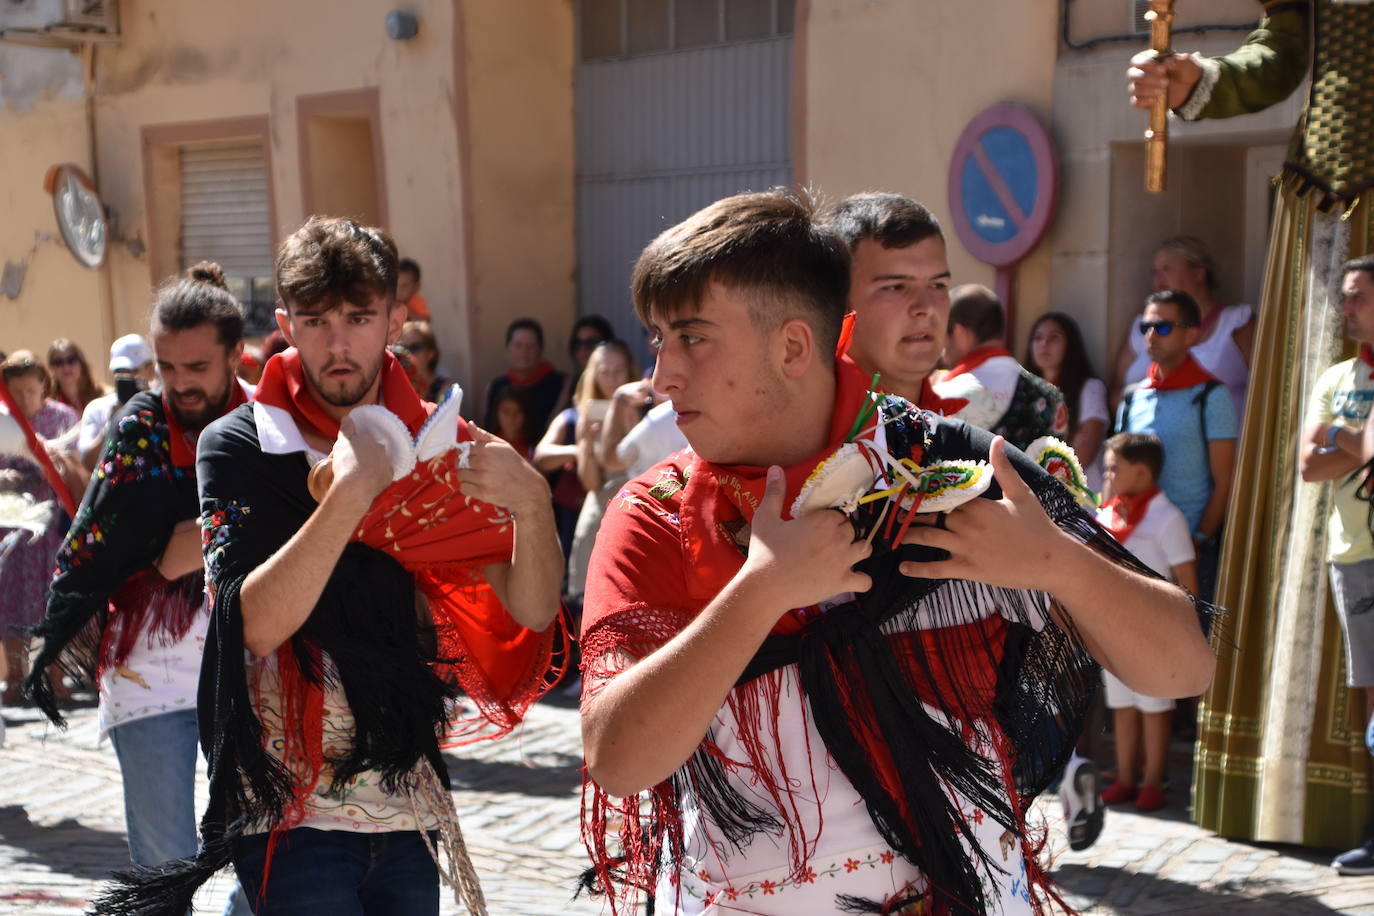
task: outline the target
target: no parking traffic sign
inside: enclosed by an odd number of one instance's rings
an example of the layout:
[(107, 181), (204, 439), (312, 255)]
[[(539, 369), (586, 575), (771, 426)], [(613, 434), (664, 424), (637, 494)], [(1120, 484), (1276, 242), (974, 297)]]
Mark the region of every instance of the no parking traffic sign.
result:
[(966, 249), (978, 259), (998, 268), (998, 293), (1007, 309), (1007, 335), (1014, 333), (1013, 267), (1037, 245), (1048, 229), (1056, 207), (1060, 170), (1051, 137), (1032, 111), (1008, 102), (992, 106), (972, 119), (959, 138), (951, 162), (948, 181), (949, 205), (957, 235)]
[(1050, 136), (1032, 112), (1019, 105), (1004, 103), (986, 109), (969, 123), (956, 144), (949, 175), (949, 202), (958, 236), (966, 248), (980, 260), (997, 267), (1009, 266), (1024, 258), (1045, 234), (1055, 209), (1059, 177), (1057, 158)]

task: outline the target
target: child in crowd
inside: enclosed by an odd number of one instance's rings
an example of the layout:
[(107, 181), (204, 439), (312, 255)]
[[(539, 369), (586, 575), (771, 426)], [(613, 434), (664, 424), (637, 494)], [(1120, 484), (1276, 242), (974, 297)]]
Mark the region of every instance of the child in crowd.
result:
[[(1164, 450), (1160, 438), (1152, 434), (1121, 433), (1106, 441), (1103, 480), (1112, 496), (1099, 511), (1097, 520), (1146, 565), (1195, 594), (1198, 587), (1194, 549), (1185, 516), (1158, 488), (1157, 479), (1164, 462)], [(1174, 701), (1146, 696), (1130, 690), (1118, 678), (1103, 670), (1107, 706), (1113, 711), (1118, 779), (1101, 793), (1104, 804), (1118, 804), (1133, 800), (1138, 811), (1153, 811), (1165, 806), (1162, 783), (1172, 728)], [(1143, 731), (1145, 764), (1139, 783), (1136, 778), (1137, 751)]]
[(508, 443), (528, 461), (532, 461), (534, 454), (529, 428), (528, 415), (524, 398), (521, 393), (513, 389), (500, 392), (495, 402), (496, 428), (490, 431)]

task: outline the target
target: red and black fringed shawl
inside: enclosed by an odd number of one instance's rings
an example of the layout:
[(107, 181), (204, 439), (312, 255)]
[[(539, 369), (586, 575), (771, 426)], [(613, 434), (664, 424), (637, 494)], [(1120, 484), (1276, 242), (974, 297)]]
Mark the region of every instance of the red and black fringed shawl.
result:
[[(155, 567), (177, 523), (199, 517), (194, 470), (194, 447), (157, 392), (135, 394), (111, 422), (106, 444), (74, 520), (59, 549), (46, 614), (32, 633), (44, 641), (23, 689), (54, 723), (64, 724), (51, 689), (47, 671), (54, 665), (72, 676), (98, 682), (102, 670), (125, 663), (139, 640), (166, 646), (184, 637), (204, 603), (204, 577), (198, 570), (169, 583)], [(229, 409), (244, 402), (243, 390), (234, 384)]]
[[(99, 914), (180, 913), (188, 907), (197, 887), (231, 861), (235, 842), (250, 826), (271, 823), (274, 841), (303, 818), (306, 801), (322, 779), (338, 786), (366, 771), (376, 771), (387, 791), (403, 796), (406, 778), (426, 759), (447, 788), (447, 771), (438, 749), (445, 745), (504, 735), (552, 682), (550, 663), (560, 623), (536, 634), (513, 622), (480, 574), (481, 566), (510, 560), (514, 529), (503, 511), (463, 497), (456, 487), (456, 451), (449, 451), (383, 490), (340, 558), (318, 602), (300, 630), (276, 652), (287, 733), (281, 759), (266, 750), (245, 663), (239, 592), (246, 577), (284, 545), (317, 507), (307, 488), (308, 463), (304, 453), (263, 453), (251, 405), (214, 423), (201, 438), (198, 464), (207, 581), (213, 605), (198, 699), (200, 737), (210, 771), (210, 801), (201, 823), (201, 849), (195, 858), (115, 876), (119, 883), (95, 908)], [(355, 732), (349, 754), (323, 762), (321, 745), (323, 696), (330, 676), (336, 676), (355, 719)], [(389, 358), (383, 386), (388, 406), (417, 433), (429, 412), (407, 382), (402, 392), (386, 380), (402, 369)], [(303, 420), (297, 400), (305, 390), (283, 399), (270, 373), (288, 379), (300, 370), (293, 354), (270, 360), (257, 396)], [(426, 618), (417, 616), (416, 589), (429, 599)], [(463, 696), (478, 706), (476, 714), (463, 712)]]
[[(972, 834), (946, 789), (954, 788), (1019, 838), (1037, 906), (1053, 891), (1038, 861), (1040, 846), (1026, 826), (1027, 808), (1068, 760), (1099, 681), (1098, 668), (1075, 634), (1048, 619), (1049, 596), (964, 581), (909, 578), (898, 572), (899, 561), (935, 558), (929, 548), (893, 547), (901, 522), (879, 517), (881, 501), (862, 507), (853, 523), (862, 538), (877, 526), (874, 555), (859, 567), (873, 577), (872, 589), (827, 613), (786, 614), (761, 647), (727, 700), (734, 719), (754, 733), (740, 736), (747, 760), (728, 760), (709, 736), (672, 778), (637, 798), (614, 800), (592, 782), (585, 786), (583, 833), (594, 863), (586, 883), (622, 907), (653, 891), (660, 875), (676, 876), (685, 853), (681, 811), (698, 809), (738, 851), (762, 833), (787, 846), (798, 879), (815, 844), (796, 811), (819, 804), (805, 774), (789, 774), (768, 736), (781, 702), (780, 669), (795, 664), (808, 709), (828, 753), (861, 795), (879, 836), (926, 875), (928, 913), (983, 912), (986, 908), (977, 868), (957, 838)], [(589, 576), (583, 634), (584, 677), (592, 683), (665, 644), (713, 599), (743, 563), (748, 524), (764, 488), (764, 468), (719, 467), (684, 453), (628, 484), (606, 514)], [(986, 459), (992, 437), (987, 433), (889, 399), (882, 412), (889, 452), (924, 462)], [(1059, 526), (1123, 564), (1147, 573), (1078, 506), (1069, 492), (1017, 451), (1012, 462)], [(844, 439), (863, 397), (864, 383), (847, 359), (841, 361), (830, 448), (787, 472), (789, 505), (812, 468)], [(890, 912), (899, 901), (843, 899), (835, 907), (853, 912)], [(969, 749), (962, 728), (977, 728), (1001, 758), (991, 762)], [(729, 784), (728, 771), (754, 788), (747, 798)], [(727, 864), (732, 850), (717, 849)], [(995, 481), (988, 497), (1001, 497)], [(985, 853), (982, 866), (997, 868)]]

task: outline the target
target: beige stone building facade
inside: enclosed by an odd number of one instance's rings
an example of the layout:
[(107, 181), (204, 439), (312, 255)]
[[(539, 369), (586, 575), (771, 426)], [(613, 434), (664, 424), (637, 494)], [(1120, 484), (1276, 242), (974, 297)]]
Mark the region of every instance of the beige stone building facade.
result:
[[(1059, 212), (1047, 236), (1018, 268), (1018, 349), (1033, 316), (1054, 307), (1081, 319), (1100, 371), (1148, 289), (1148, 259), (1159, 238), (1178, 232), (1198, 233), (1217, 251), (1226, 301), (1256, 301), (1268, 215), (1267, 185), (1299, 107), (1296, 100), (1262, 114), (1225, 123), (1175, 125), (1170, 190), (1155, 198), (1142, 192), (1144, 114), (1128, 108), (1124, 88), (1125, 62), (1146, 40), (1135, 35), (1140, 0), (414, 0), (394, 7), (419, 23), (413, 39), (388, 37), (388, 5), (356, 0), (214, 3), (198, 0), (105, 0), (105, 31), (61, 26), (78, 0), (18, 0), (8, 6), (51, 16), (43, 28), (0, 18), (0, 266), (0, 349), (42, 348), (55, 336), (72, 336), (91, 354), (102, 354), (114, 336), (143, 327), (150, 291), (163, 278), (203, 255), (233, 262), (238, 291), (260, 318), (271, 313), (270, 251), (311, 212), (354, 216), (388, 226), (404, 253), (419, 260), (447, 368), (471, 390), (502, 369), (502, 333), (509, 319), (530, 314), (546, 324), (550, 358), (567, 365), (562, 343), (578, 312), (606, 312), (627, 337), (633, 333), (625, 285), (636, 247), (711, 197), (780, 180), (813, 186), (832, 198), (870, 189), (902, 191), (927, 203), (948, 226), (947, 175), (956, 139), (969, 119), (992, 103), (1017, 102), (1038, 115), (1056, 140), (1061, 166)], [(43, 180), (50, 166), (69, 161), (92, 175), (111, 218), (107, 257), (98, 269), (83, 268), (63, 247)], [(1179, 1), (1178, 27), (1226, 26), (1178, 35), (1177, 47), (1215, 52), (1236, 47), (1261, 10), (1254, 0)], [(683, 89), (710, 82), (728, 105), (754, 96), (757, 105), (731, 123)], [(993, 270), (964, 251), (950, 232), (954, 279), (992, 284)]]
[[(1058, 214), (1045, 239), (1018, 267), (1016, 352), (1020, 352), (1034, 316), (1054, 308), (1078, 318), (1100, 373), (1109, 371), (1111, 356), (1150, 289), (1149, 263), (1155, 244), (1174, 233), (1195, 233), (1211, 246), (1219, 262), (1223, 301), (1258, 302), (1269, 213), (1268, 177), (1276, 173), (1303, 94), (1267, 112), (1226, 122), (1172, 124), (1170, 182), (1165, 195), (1149, 196), (1143, 190), (1145, 114), (1128, 106), (1124, 75), (1130, 56), (1148, 45), (1148, 34), (1136, 35), (1138, 14), (1149, 4), (1127, 0), (948, 0), (941, 2), (817, 0), (799, 5), (799, 86), (796, 170), (801, 178), (839, 196), (867, 189), (899, 190), (927, 203), (949, 227), (947, 176), (957, 138), (971, 117), (1004, 100), (1027, 106), (1048, 127), (1057, 145), (1061, 171)], [(1239, 45), (1261, 12), (1256, 0), (1215, 0), (1204, 4), (1178, 0), (1175, 48), (1221, 54)], [(954, 280), (993, 284), (994, 271), (973, 259), (948, 231)], [(1228, 26), (1194, 32), (1207, 24)]]
[[(7, 31), (0, 52), (39, 85), (17, 98), (6, 79), (0, 120), (1, 196), (8, 217), (0, 223), (0, 261), (20, 266), (25, 277), (17, 297), (0, 297), (0, 348), (39, 347), (56, 335), (72, 336), (90, 353), (101, 353), (117, 334), (143, 328), (152, 287), (203, 255), (225, 260), (241, 297), (270, 308), (270, 259), (276, 244), (313, 212), (352, 216), (389, 227), (403, 252), (419, 261), (446, 363), (464, 380), (497, 371), (504, 324), (516, 314), (535, 314), (556, 338), (567, 335), (573, 300), (571, 3), (558, 1), (410, 3), (420, 29), (409, 41), (388, 38), (385, 6), (360, 0), (290, 3), (255, 0), (229, 4), (172, 0), (125, 0), (110, 19), (117, 37)], [(64, 251), (42, 179), (50, 164), (73, 161), (94, 177), (112, 220), (107, 260), (95, 271), (82, 267)], [(241, 252), (237, 236), (206, 248), (206, 221), (244, 222), (253, 235)]]

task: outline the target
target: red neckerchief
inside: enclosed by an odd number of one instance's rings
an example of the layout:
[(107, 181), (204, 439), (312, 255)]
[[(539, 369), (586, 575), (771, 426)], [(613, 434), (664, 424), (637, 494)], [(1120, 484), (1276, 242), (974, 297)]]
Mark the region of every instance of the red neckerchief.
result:
[[(680, 509), (682, 539), (688, 566), (696, 571), (691, 581), (696, 598), (710, 600), (736, 574), (744, 558), (731, 533), (750, 522), (765, 490), (767, 467), (718, 465), (699, 458), (694, 459)], [(868, 391), (868, 381), (848, 356), (837, 357), (835, 399), (826, 442), (817, 454), (784, 469), (786, 485), (783, 503), (785, 513), (816, 466), (844, 442)], [(782, 618), (780, 631), (795, 630), (801, 625), (789, 615)]]
[(856, 312), (852, 310), (846, 313), (842, 320), (842, 325), (835, 350), (835, 357), (848, 356), (852, 340), (854, 327), (857, 316)]
[[(178, 420), (168, 400), (165, 389), (161, 397), (169, 434), (171, 459), (174, 466), (180, 468), (192, 466), (195, 462), (195, 444), (201, 430), (188, 430)], [(247, 402), (247, 395), (236, 377), (231, 380), (231, 389), (225, 408), (216, 416), (223, 416), (239, 406)]]
[(1369, 378), (1374, 381), (1374, 350), (1368, 343), (1361, 344), (1358, 354), (1358, 359), (1370, 368)]
[(1198, 362), (1191, 352), (1180, 365), (1166, 375), (1161, 370), (1157, 363), (1151, 363), (1147, 379), (1142, 383), (1141, 387), (1164, 391), (1185, 389), (1217, 379)]
[(1108, 520), (1103, 527), (1121, 544), (1126, 544), (1137, 526), (1146, 514), (1150, 503), (1161, 491), (1157, 485), (1135, 496), (1115, 495), (1102, 507), (1108, 511)]
[(926, 410), (941, 416), (952, 417), (969, 404), (968, 398), (943, 398), (934, 389), (932, 383), (933, 373), (923, 379), (917, 406), (922, 409)]
[(506, 372), (507, 379), (517, 388), (526, 388), (536, 384), (555, 371), (555, 367), (546, 360), (527, 373), (519, 373), (512, 368)]
[(1012, 357), (1012, 354), (999, 344), (988, 344), (977, 347), (970, 351), (953, 367), (946, 373), (945, 378), (952, 378), (972, 371), (980, 366), (989, 359), (997, 357)]
[[(931, 383), (931, 375), (927, 375), (922, 381), (921, 387), (916, 406), (942, 416), (952, 416), (969, 403), (966, 399), (957, 398), (943, 399), (934, 390)], [(848, 358), (857, 312), (849, 311), (844, 317), (841, 331), (836, 348), (837, 366), (837, 380), (840, 376), (838, 362), (839, 356)], [(880, 376), (878, 382), (880, 390), (887, 391)]]
[[(706, 462), (698, 457), (693, 459), (689, 483), (681, 497), (681, 536), (688, 563), (706, 574), (695, 579), (700, 594), (693, 596), (710, 601), (738, 570), (743, 558), (729, 533), (733, 526), (750, 523), (766, 484), (767, 467), (725, 466)], [(843, 443), (869, 391), (869, 382), (847, 353), (852, 337), (855, 313), (850, 311), (844, 318), (835, 353), (836, 386), (826, 443), (819, 453), (785, 470), (786, 485), (784, 512), (817, 464)]]
[[(328, 440), (338, 438), (340, 421), (326, 412), (308, 391), (298, 351), (291, 347), (268, 360), (256, 391), (255, 400), (288, 411), (298, 425)], [(384, 351), (380, 391), (382, 404), (401, 419), (413, 435), (417, 435), (432, 409), (416, 392), (399, 360), (389, 351)]]

